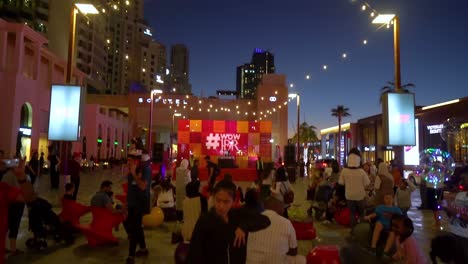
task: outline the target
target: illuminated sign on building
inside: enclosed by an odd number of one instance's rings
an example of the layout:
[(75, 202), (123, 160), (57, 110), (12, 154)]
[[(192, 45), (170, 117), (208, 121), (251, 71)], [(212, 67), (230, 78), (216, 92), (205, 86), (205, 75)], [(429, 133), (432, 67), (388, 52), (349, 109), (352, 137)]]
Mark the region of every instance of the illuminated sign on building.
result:
[(276, 102), (277, 100), (278, 99), (274, 96), (272, 96), (269, 98), (270, 102)]
[(145, 35), (152, 36), (152, 34), (150, 30), (151, 29), (145, 29), (143, 32)]
[[(154, 101), (154, 103), (158, 103), (160, 102), (164, 104), (172, 104), (181, 105), (179, 104), (187, 105), (188, 103), (186, 100), (182, 99), (167, 99), (155, 98)], [(139, 98), (138, 99), (138, 103), (143, 103), (145, 99), (141, 97)], [(147, 98), (146, 101), (147, 103), (151, 103), (151, 98)]]
[(426, 127), (429, 132), (429, 134), (436, 134), (441, 133), (443, 128), (443, 124), (439, 124), (437, 125), (430, 125)]
[(242, 152), (239, 148), (239, 142), (241, 138), (241, 134), (234, 134), (214, 133), (210, 133), (206, 138), (205, 145), (207, 150), (212, 150), (217, 151), (220, 153), (228, 153), (231, 155), (242, 154)]

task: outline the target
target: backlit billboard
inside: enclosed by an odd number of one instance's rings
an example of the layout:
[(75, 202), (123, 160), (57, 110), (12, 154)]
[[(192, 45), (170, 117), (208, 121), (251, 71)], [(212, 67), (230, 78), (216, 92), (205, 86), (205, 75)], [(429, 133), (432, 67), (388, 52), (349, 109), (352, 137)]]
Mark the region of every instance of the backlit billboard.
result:
[(410, 93), (387, 93), (383, 95), (382, 105), (383, 107), (383, 122), (384, 144), (388, 146), (413, 146), (416, 144), (414, 115), (414, 94)]
[(80, 107), (81, 97), (82, 95), (80, 86), (66, 85), (52, 85), (51, 90), (50, 110), (49, 119), (48, 140), (67, 141), (77, 141), (79, 136), (79, 127)]

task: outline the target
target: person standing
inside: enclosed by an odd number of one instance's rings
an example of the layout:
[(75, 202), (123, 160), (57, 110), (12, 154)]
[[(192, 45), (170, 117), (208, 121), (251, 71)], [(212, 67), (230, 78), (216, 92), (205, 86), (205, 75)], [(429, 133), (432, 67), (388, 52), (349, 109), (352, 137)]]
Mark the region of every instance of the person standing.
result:
[(218, 165), (211, 161), (211, 159), (209, 155), (208, 155), (204, 157), (207, 164), (208, 174), (208, 185), (210, 190), (215, 184), (217, 176), (220, 174), (220, 170), (218, 166)]
[(273, 185), (273, 188), (271, 188), (271, 195), (283, 203), (284, 207), (283, 213), (282, 216), (286, 218), (288, 218), (288, 208), (292, 205), (286, 201), (285, 202), (284, 196), (290, 191), (292, 191), (292, 187), (288, 179), (288, 176), (285, 168), (281, 160), (279, 162), (280, 166), (277, 168), (276, 172), (275, 181)]
[(31, 180), (31, 184), (35, 185), (34, 184), (36, 180), (39, 175), (40, 167), (39, 169), (39, 164), (38, 153), (35, 151), (32, 155), (32, 156), (27, 167), (25, 168), (27, 169)]
[(182, 220), (183, 218), (183, 199), (184, 201), (186, 195), (185, 188), (187, 184), (191, 181), (190, 172), (188, 168), (189, 162), (187, 159), (183, 159), (180, 164), (180, 165), (176, 170), (176, 213), (178, 220)]
[[(146, 152), (142, 154), (141, 150), (134, 150), (129, 153), (128, 158), (129, 173), (128, 178), (128, 192), (127, 196), (128, 216), (124, 224), (128, 234), (129, 240), (129, 253), (125, 263), (130, 264), (135, 263), (135, 257), (140, 256), (148, 256), (149, 252), (146, 246), (144, 232), (142, 226), (142, 221), (143, 215), (149, 213), (150, 203), (150, 191), (151, 177), (150, 158), (148, 153)], [(135, 251), (138, 243), (139, 250)]]
[(75, 186), (75, 188), (73, 194), (73, 200), (75, 200), (76, 201), (79, 188), (80, 184), (80, 155), (79, 153), (75, 153), (72, 160), (70, 160), (69, 165), (70, 180)]
[(52, 153), (50, 154), (49, 154), (48, 158), (50, 165), (50, 178), (51, 190), (58, 190), (59, 188), (59, 181), (60, 183), (59, 176), (59, 172), (60, 160), (56, 153)]
[(258, 182), (261, 183), (262, 179), (262, 175), (264, 168), (263, 160), (262, 159), (260, 155), (257, 155), (256, 167), (257, 177)]
[(375, 204), (376, 206), (384, 203), (384, 195), (388, 193), (393, 193), (393, 185), (394, 187), (393, 177), (388, 170), (388, 168), (385, 162), (380, 162), (378, 166), (378, 174), (377, 174), (375, 182), (374, 187), (376, 190), (375, 200)]
[(191, 182), (198, 181), (199, 181), (199, 160), (197, 159), (196, 158), (193, 162), (192, 167), (191, 165), (190, 172)]
[(44, 157), (44, 152), (41, 152), (39, 160), (39, 175), (42, 175), (42, 171), (44, 167), (45, 158)]
[(343, 169), (340, 175), (338, 183), (345, 186), (345, 196), (347, 201), (347, 205), (350, 211), (350, 223), (352, 227), (356, 224), (356, 219), (357, 217), (361, 218), (364, 217), (364, 199), (366, 196), (365, 188), (370, 182), (369, 178), (364, 170), (360, 166), (360, 153), (357, 149), (353, 148), (350, 152), (348, 158), (347, 167)]

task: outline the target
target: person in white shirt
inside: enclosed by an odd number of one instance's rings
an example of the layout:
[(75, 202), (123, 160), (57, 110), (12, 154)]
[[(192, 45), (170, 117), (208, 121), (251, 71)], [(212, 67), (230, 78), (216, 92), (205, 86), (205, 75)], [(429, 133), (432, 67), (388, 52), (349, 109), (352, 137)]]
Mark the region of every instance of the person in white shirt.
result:
[(283, 212), (283, 203), (274, 197), (269, 197), (264, 203), (266, 209), (262, 214), (268, 217), (271, 223), (269, 227), (260, 231), (249, 233), (249, 236), (247, 244), (247, 259), (246, 263), (252, 264), (261, 263), (275, 264), (296, 263), (306, 263), (305, 257), (297, 255), (297, 242), (295, 230), (289, 220), (281, 216)]
[(352, 227), (356, 224), (356, 218), (357, 214), (360, 218), (364, 217), (364, 199), (366, 195), (365, 187), (370, 184), (369, 178), (366, 172), (361, 168), (360, 159), (360, 152), (354, 148), (349, 152), (347, 167), (343, 169), (340, 175), (338, 183), (345, 186), (345, 195), (347, 202), (348, 207), (350, 211), (351, 216), (350, 223)]

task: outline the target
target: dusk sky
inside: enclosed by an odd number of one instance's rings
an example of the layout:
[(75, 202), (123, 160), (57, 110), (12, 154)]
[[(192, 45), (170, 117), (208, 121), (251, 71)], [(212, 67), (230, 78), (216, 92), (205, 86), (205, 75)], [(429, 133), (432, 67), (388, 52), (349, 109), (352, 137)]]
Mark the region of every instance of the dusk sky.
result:
[[(351, 117), (345, 118), (343, 122), (354, 122), (361, 118), (381, 113), (379, 101), (380, 89), (389, 81), (393, 81), (394, 72), (393, 59), (393, 29), (371, 24), (370, 10), (362, 11), (361, 7), (364, 2), (356, 0), (177, 0), (145, 0), (145, 17), (154, 29), (156, 39), (168, 46), (178, 43), (186, 44), (190, 51), (190, 69), (189, 76), (194, 95), (200, 96), (202, 89), (204, 96), (215, 95), (215, 90), (236, 90), (236, 67), (250, 61), (254, 49), (259, 48), (271, 51), (275, 57), (276, 73), (286, 75), (288, 84), (295, 84), (289, 91), (301, 93), (301, 119), (321, 129), (337, 125), (337, 120), (330, 115), (330, 110), (340, 104), (350, 109)], [(428, 105), (467, 96), (468, 76), (468, 0), (372, 0), (366, 2), (379, 13), (394, 13), (400, 16), (401, 32), (401, 55), (402, 83), (415, 83), (416, 105)], [(290, 135), (295, 132), (296, 118), (296, 102), (292, 101), (289, 108), (289, 127)], [(324, 64), (328, 65), (327, 71), (321, 69)], [(342, 59), (342, 53), (347, 53), (347, 59)], [(364, 38), (369, 42), (363, 46)], [(307, 73), (311, 78), (306, 81)]]

